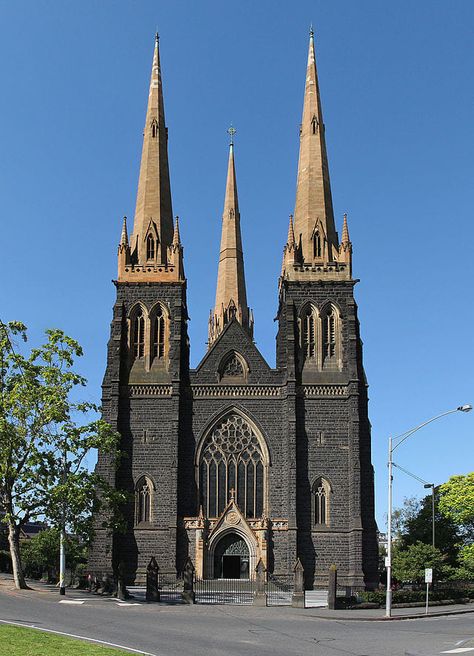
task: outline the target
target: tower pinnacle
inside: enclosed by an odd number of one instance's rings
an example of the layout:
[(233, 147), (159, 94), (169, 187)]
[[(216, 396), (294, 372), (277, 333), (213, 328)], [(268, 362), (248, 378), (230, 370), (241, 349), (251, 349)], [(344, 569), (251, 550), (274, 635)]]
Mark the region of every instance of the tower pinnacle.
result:
[(215, 305), (209, 321), (209, 346), (213, 343), (225, 327), (233, 318), (237, 319), (248, 333), (252, 336), (253, 330), (253, 321), (247, 303), (242, 244), (240, 226), (240, 217), (235, 169), (233, 136), (236, 130), (231, 126), (229, 132), (232, 141), (229, 147), (229, 156), (224, 208), (222, 220), (222, 230)]

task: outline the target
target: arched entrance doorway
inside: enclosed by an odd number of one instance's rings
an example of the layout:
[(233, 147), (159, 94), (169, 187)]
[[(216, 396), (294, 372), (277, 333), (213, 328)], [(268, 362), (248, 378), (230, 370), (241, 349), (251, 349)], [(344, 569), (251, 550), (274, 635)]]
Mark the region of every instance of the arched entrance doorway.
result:
[(217, 544), (214, 551), (214, 578), (237, 579), (249, 579), (249, 562), (250, 558), (248, 546), (242, 537), (234, 533), (228, 533), (221, 538)]

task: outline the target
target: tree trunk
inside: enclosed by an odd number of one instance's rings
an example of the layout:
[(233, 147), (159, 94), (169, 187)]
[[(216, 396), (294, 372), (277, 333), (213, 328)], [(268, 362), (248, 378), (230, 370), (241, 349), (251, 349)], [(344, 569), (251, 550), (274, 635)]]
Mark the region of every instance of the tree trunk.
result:
[(26, 583), (21, 564), (19, 535), (20, 533), (19, 527), (10, 522), (9, 523), (9, 532), (8, 536), (9, 542), (13, 573), (15, 585), (17, 589), (29, 589), (29, 587)]

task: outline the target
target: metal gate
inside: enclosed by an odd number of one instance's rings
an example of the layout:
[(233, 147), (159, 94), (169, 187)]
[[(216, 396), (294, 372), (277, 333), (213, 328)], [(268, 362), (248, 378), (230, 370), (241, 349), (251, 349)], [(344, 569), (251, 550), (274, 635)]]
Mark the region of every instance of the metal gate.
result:
[(255, 581), (244, 579), (202, 579), (196, 578), (194, 583), (195, 601), (198, 604), (238, 604), (249, 605), (253, 604), (256, 587)]
[(183, 589), (183, 579), (174, 577), (172, 575), (162, 574), (161, 571), (158, 575), (158, 587), (160, 595), (160, 601), (167, 603), (183, 603), (182, 595)]
[(266, 590), (267, 600), (267, 606), (278, 606), (291, 605), (292, 601), (293, 588), (294, 584), (294, 576), (290, 574), (288, 575), (275, 575), (268, 573), (267, 576)]

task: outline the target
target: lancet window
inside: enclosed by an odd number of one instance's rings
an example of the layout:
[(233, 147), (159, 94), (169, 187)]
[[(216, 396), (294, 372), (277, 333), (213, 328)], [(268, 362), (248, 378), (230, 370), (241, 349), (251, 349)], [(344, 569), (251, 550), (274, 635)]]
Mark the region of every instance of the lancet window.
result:
[(315, 526), (329, 525), (329, 501), (330, 487), (328, 482), (324, 478), (320, 477), (314, 483), (312, 492), (313, 500), (313, 522)]
[(149, 234), (146, 241), (146, 254), (147, 260), (154, 260), (155, 258), (155, 241), (154, 237), (150, 234)]
[(340, 324), (339, 315), (335, 307), (331, 305), (323, 312), (321, 319), (322, 323), (322, 360), (323, 368), (331, 368), (329, 369), (339, 368), (340, 364)]
[(305, 309), (301, 318), (301, 347), (305, 358), (315, 358), (317, 354), (317, 346), (316, 342), (317, 330), (317, 316), (315, 308), (309, 304)]
[(158, 306), (154, 312), (151, 319), (151, 325), (152, 345), (151, 352), (152, 360), (164, 358), (166, 345), (165, 340), (165, 318), (162, 307)]
[(201, 452), (199, 466), (199, 478), (200, 500), (205, 515), (210, 518), (217, 517), (222, 513), (230, 499), (234, 498), (242, 513), (249, 518), (259, 517), (263, 516), (266, 473), (266, 463), (260, 441), (250, 424), (239, 414), (230, 414), (218, 423), (206, 439)]
[(320, 231), (316, 231), (313, 238), (313, 242), (314, 258), (320, 258), (322, 255), (322, 251), (321, 236), (319, 232)]
[(142, 359), (145, 355), (145, 319), (142, 308), (138, 307), (134, 313), (131, 320), (131, 346), (134, 359)]
[(153, 486), (147, 477), (142, 477), (137, 483), (135, 490), (135, 510), (136, 524), (138, 524), (151, 521), (151, 516), (152, 496)]

